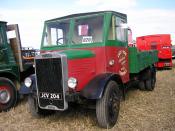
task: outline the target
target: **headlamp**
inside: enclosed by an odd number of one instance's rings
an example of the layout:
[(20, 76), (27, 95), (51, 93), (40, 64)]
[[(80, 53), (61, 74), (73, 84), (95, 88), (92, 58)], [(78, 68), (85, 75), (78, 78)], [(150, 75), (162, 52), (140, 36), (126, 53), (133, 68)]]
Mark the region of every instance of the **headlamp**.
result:
[(31, 88), (32, 83), (32, 79), (29, 77), (27, 77), (24, 81), (25, 86), (29, 88), (30, 86)]

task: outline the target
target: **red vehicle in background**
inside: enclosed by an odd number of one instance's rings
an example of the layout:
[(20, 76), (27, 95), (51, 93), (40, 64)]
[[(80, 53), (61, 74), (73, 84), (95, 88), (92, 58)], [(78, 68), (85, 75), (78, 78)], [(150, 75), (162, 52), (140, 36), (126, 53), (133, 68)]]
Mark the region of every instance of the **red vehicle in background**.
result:
[(158, 56), (159, 60), (156, 64), (156, 66), (157, 68), (172, 67), (172, 54), (171, 45), (172, 47), (171, 42), (171, 38), (170, 34), (158, 34), (156, 35), (152, 35), (137, 37), (136, 41), (136, 45), (138, 49), (142, 51), (149, 50), (154, 50), (152, 49), (158, 50)]

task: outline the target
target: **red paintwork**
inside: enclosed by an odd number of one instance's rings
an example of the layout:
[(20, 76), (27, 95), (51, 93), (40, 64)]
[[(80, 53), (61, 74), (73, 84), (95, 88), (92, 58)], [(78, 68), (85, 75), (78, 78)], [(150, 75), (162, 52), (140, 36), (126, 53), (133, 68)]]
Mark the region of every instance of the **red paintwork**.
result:
[[(78, 81), (77, 88), (76, 86), (76, 91), (81, 91), (90, 81), (91, 80), (97, 76), (97, 75), (109, 72), (113, 73), (118, 74), (120, 75), (123, 83), (125, 83), (129, 81), (129, 74), (128, 55), (128, 48), (124, 47), (106, 46), (105, 47), (101, 47), (85, 48), (80, 48), (78, 49), (85, 50), (92, 50), (95, 55), (95, 56), (91, 58), (73, 59), (68, 59), (68, 77), (75, 77)], [(114, 65), (112, 66), (108, 65), (110, 60), (114, 60)], [(40, 51), (43, 53), (49, 51)]]
[[(99, 47), (95, 48), (86, 48), (83, 50), (89, 50), (93, 51), (96, 56), (92, 58), (75, 59), (69, 60), (68, 61), (68, 76), (77, 78), (78, 82), (78, 84), (76, 88), (76, 91), (80, 91), (96, 76), (100, 74), (110, 72), (118, 74), (120, 74), (119, 71), (120, 73), (121, 68), (127, 70), (125, 74), (121, 74), (122, 81), (125, 83), (129, 81), (129, 77), (128, 58), (128, 50), (129, 49), (120, 47), (121, 48), (115, 47)], [(127, 53), (124, 55), (122, 55), (122, 52), (118, 59), (118, 52), (121, 50), (123, 50)], [(114, 65), (112, 66), (109, 65), (109, 60), (114, 60)], [(119, 61), (120, 58), (120, 63)]]
[(161, 62), (162, 61), (156, 63), (156, 67), (160, 68), (165, 67), (172, 67), (173, 65), (173, 63), (171, 61)]
[(93, 58), (78, 59), (68, 60), (68, 77), (73, 77), (77, 79), (78, 80), (78, 84), (76, 88), (77, 91), (80, 91), (89, 81), (95, 77), (96, 73), (96, 68), (95, 57)]
[[(107, 64), (106, 69), (107, 67), (107, 72), (112, 72), (116, 73), (120, 75), (123, 82), (124, 83), (128, 82), (129, 80), (129, 70), (128, 55), (128, 48), (122, 47), (106, 47)], [(114, 59), (115, 61), (114, 66), (109, 66), (109, 64), (108, 64), (111, 59)]]
[[(11, 96), (12, 94), (12, 93), (9, 87), (5, 85), (1, 86), (0, 87), (0, 91), (4, 90), (8, 90)], [(0, 109), (5, 109), (6, 107), (6, 105), (1, 103), (0, 104)]]
[(160, 68), (161, 67), (172, 67), (172, 54), (171, 45), (172, 47), (171, 42), (171, 38), (169, 34), (162, 34), (160, 35), (151, 35), (139, 37), (137, 37), (136, 42), (137, 48), (142, 51), (145, 50), (149, 50), (154, 49), (158, 50), (158, 55), (159, 61), (160, 62), (156, 63), (156, 67)]

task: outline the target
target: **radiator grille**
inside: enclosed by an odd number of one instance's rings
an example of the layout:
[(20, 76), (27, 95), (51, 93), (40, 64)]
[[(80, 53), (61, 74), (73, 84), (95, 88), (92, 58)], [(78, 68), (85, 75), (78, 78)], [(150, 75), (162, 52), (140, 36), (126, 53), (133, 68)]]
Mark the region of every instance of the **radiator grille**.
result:
[[(63, 79), (61, 58), (50, 58), (46, 59), (37, 59), (35, 60), (36, 68), (37, 87), (38, 91), (39, 101), (40, 106), (44, 108), (48, 106), (48, 105), (52, 105), (60, 109), (64, 109), (64, 105), (63, 88)], [(50, 95), (53, 94), (57, 94), (59, 95), (59, 99), (53, 99), (49, 96), (48, 98), (41, 98), (40, 94), (44, 94), (42, 93), (46, 93)]]

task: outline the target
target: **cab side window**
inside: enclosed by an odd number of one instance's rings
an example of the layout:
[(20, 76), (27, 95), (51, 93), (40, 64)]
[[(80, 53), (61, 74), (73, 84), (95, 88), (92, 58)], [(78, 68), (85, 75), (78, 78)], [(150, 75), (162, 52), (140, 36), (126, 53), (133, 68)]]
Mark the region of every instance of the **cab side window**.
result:
[(123, 26), (122, 28), (122, 24), (125, 24), (126, 22), (120, 18), (118, 17), (116, 17), (116, 23), (115, 21), (116, 26), (115, 24), (116, 30), (116, 39), (120, 41), (125, 42), (127, 41), (127, 37), (125, 36), (127, 36), (127, 32), (125, 31), (127, 31)]
[(127, 29), (122, 26), (122, 25), (126, 23), (124, 20), (116, 16), (112, 16), (111, 21), (109, 33), (108, 39), (111, 40), (117, 40), (123, 42), (127, 42)]

